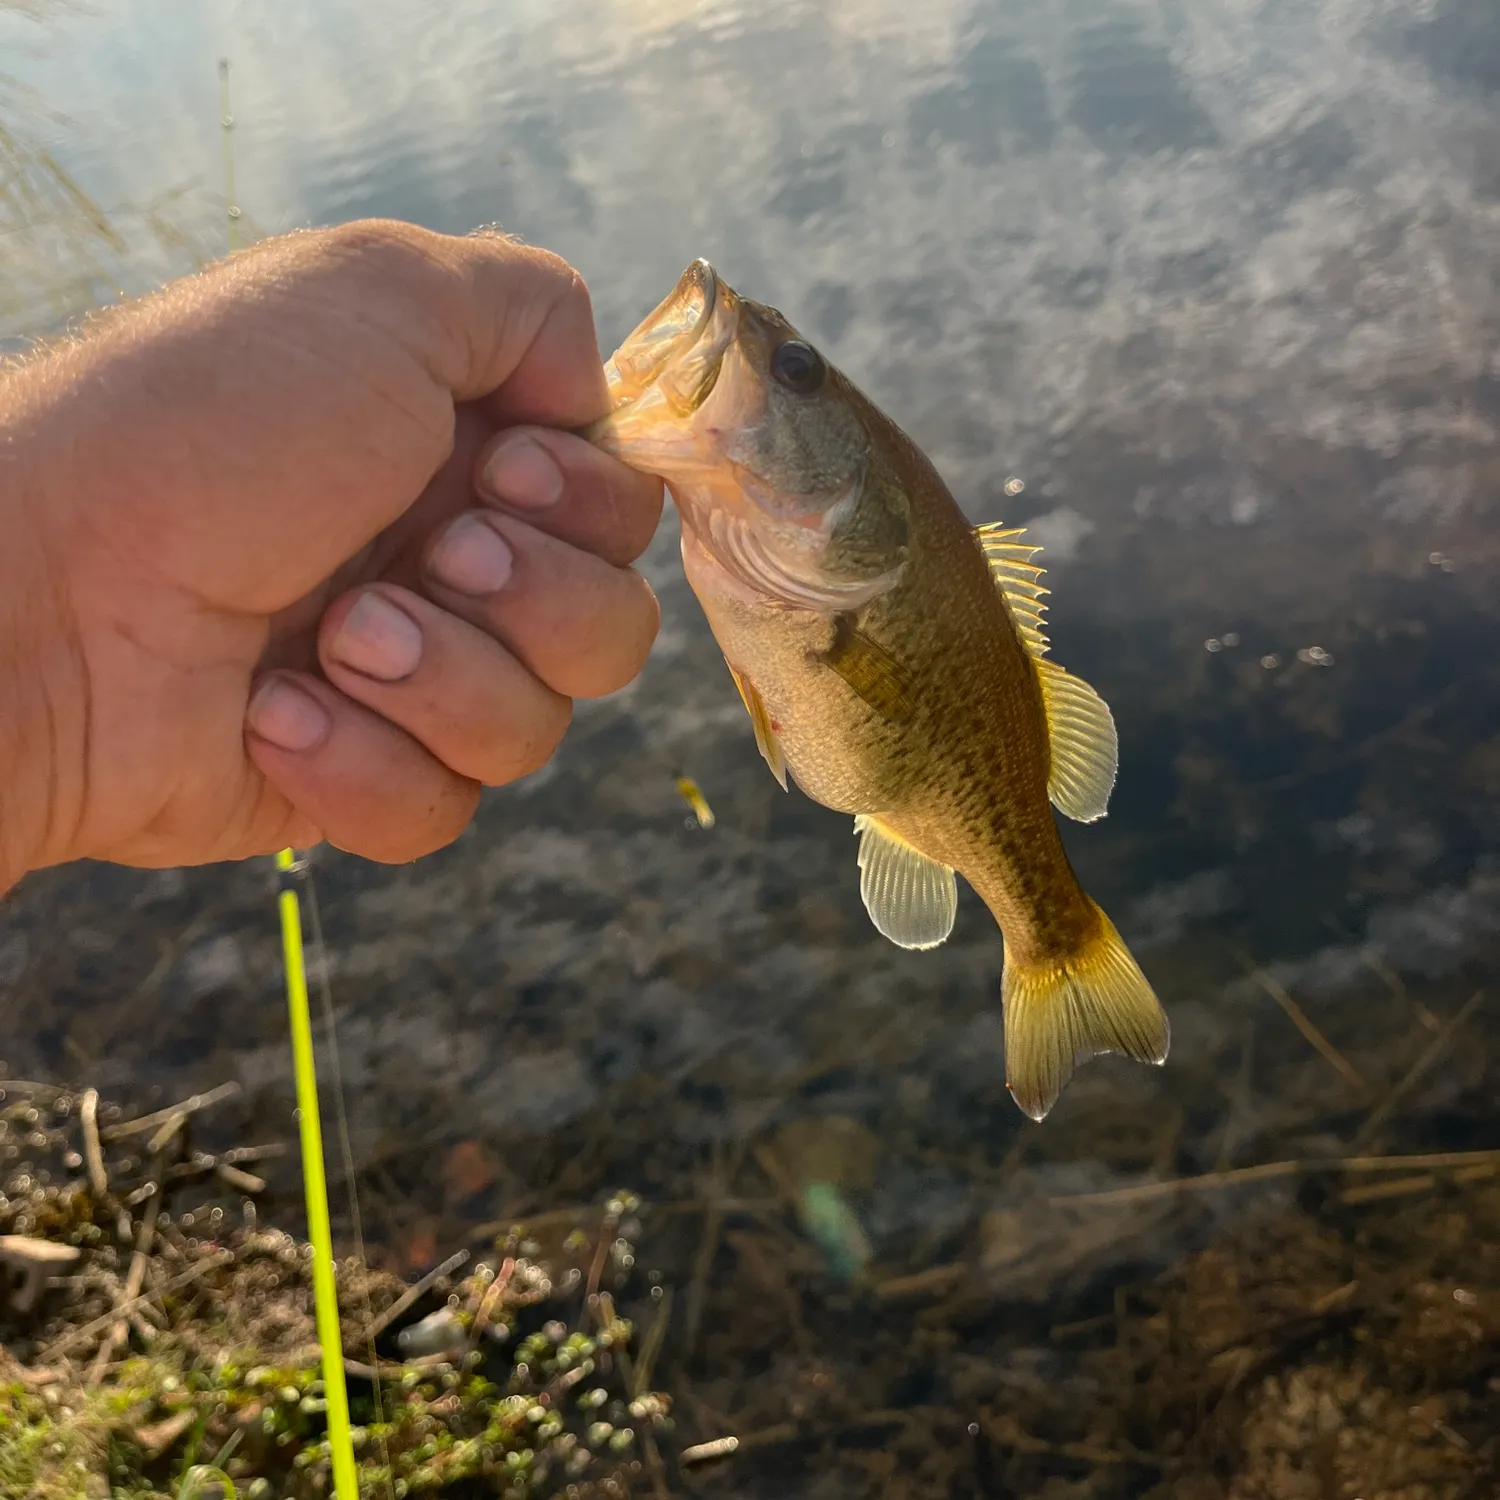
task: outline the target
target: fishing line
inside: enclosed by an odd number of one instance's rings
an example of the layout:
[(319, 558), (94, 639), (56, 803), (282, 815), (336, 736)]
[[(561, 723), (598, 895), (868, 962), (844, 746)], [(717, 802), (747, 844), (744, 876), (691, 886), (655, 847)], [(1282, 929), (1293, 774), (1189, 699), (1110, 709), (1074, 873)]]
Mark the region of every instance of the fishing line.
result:
[(297, 878), (301, 869), (290, 847), (277, 854), (278, 891), (309, 1236), (313, 1251), (312, 1266), (315, 1315), (324, 1381), (328, 1431), (336, 1500), (359, 1500), (347, 1398), (323, 1151)]
[[(308, 915), (316, 954), (320, 1015), (326, 1039), (342, 1165), (346, 1189), (346, 1201), (357, 1260), (362, 1271), (367, 1270), (364, 1237), (343, 1076), (337, 1041), (328, 954), (322, 926), (319, 905), (310, 868), (304, 863), (303, 881), (308, 896)], [(361, 1281), (360, 1296), (367, 1334), (366, 1353), (370, 1369), (379, 1372), (374, 1333), (375, 1319), (367, 1277)], [(378, 1372), (372, 1382), (373, 1402), (383, 1464), (389, 1476), (392, 1472), (387, 1438), (385, 1434), (382, 1387)]]

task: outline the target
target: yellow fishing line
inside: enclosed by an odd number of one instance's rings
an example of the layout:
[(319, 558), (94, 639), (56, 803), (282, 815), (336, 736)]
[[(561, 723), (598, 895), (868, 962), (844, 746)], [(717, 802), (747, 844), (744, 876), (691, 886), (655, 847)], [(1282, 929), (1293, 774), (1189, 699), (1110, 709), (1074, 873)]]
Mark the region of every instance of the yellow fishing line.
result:
[(295, 879), (297, 866), (292, 849), (284, 849), (276, 856), (281, 921), (309, 1234), (313, 1250), (313, 1275), (316, 1322), (321, 1354), (336, 1500), (360, 1500), (352, 1443), (335, 1281), (333, 1253), (307, 984), (301, 915)]

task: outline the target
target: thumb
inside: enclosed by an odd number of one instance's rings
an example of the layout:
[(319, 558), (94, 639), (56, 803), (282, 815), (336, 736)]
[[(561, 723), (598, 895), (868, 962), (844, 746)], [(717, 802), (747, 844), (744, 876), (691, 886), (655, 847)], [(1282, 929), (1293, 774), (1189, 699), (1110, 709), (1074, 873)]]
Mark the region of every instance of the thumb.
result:
[(424, 357), (431, 375), (458, 401), (478, 401), (493, 419), (506, 423), (533, 422), (567, 428), (585, 424), (607, 411), (608, 398), (589, 293), (581, 275), (559, 255), (524, 244), (496, 229), (483, 229), (463, 237), (444, 236), (404, 225), (373, 221), (355, 228), (374, 237), (396, 236), (387, 298), (403, 284), (408, 295), (427, 302), (439, 321), (426, 330), (430, 341), (412, 353)]

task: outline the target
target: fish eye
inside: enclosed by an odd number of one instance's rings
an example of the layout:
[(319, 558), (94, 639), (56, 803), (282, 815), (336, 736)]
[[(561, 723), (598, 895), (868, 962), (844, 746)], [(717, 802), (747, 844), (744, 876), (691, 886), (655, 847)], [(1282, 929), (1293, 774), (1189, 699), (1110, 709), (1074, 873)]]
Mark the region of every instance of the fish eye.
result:
[(826, 365), (816, 350), (802, 340), (790, 339), (780, 344), (773, 352), (770, 366), (772, 375), (780, 384), (798, 394), (809, 394), (820, 388), (826, 375)]

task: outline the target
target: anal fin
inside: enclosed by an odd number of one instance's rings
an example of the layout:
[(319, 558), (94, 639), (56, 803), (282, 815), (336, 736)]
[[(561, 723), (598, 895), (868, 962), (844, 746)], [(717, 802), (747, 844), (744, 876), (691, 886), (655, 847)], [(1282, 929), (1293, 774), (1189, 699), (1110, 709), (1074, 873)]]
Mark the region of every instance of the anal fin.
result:
[(727, 664), (752, 723), (757, 746), (783, 791), (787, 791), (787, 763), (776, 736), (770, 715), (758, 691), (752, 682), (731, 664)]
[(873, 923), (881, 933), (902, 948), (925, 949), (938, 946), (948, 938), (956, 919), (957, 887), (953, 869), (928, 858), (873, 816), (862, 815), (855, 817), (855, 832), (861, 839), (858, 856), (861, 896)]

